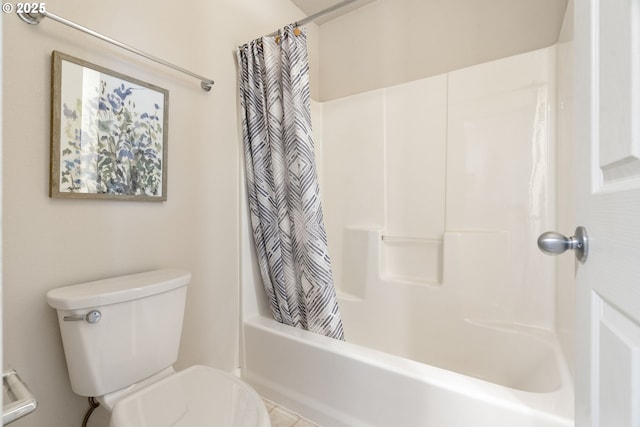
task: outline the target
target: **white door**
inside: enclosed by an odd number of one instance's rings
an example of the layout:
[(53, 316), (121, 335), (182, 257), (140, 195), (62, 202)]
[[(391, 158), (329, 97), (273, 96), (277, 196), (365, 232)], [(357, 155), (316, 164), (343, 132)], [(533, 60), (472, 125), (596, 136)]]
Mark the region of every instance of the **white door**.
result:
[(585, 225), (590, 237), (590, 253), (585, 264), (576, 264), (577, 317), (576, 427), (640, 427), (640, 0), (575, 0), (576, 156), (576, 225)]

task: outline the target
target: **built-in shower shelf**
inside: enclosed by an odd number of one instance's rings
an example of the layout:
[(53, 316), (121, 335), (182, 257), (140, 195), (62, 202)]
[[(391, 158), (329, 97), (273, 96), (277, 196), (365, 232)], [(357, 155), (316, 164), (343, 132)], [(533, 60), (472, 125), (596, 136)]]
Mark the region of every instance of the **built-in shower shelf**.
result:
[(395, 282), (401, 282), (414, 285), (440, 285), (442, 281), (442, 261), (443, 242), (442, 238), (433, 238), (413, 236), (398, 236), (381, 234), (380, 259), (382, 263), (380, 271), (381, 278)]
[(11, 369), (3, 372), (3, 425), (6, 425), (35, 411), (37, 405), (37, 401), (26, 385), (19, 376), (15, 370)]

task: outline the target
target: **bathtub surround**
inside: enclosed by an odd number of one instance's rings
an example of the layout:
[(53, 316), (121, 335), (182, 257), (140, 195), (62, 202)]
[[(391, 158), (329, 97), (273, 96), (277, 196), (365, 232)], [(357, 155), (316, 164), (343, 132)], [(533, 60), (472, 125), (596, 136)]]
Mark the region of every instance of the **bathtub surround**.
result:
[(306, 32), (290, 25), (279, 32), (278, 37), (267, 36), (238, 47), (239, 79), (248, 200), (255, 249), (258, 257), (262, 279), (273, 317), (279, 322), (342, 340), (344, 336), (333, 280), (321, 205), (312, 138)]
[[(434, 77), (316, 104), (322, 127), (322, 189), (330, 251), (346, 329), (355, 328), (348, 340), (369, 344), (376, 340), (413, 348), (428, 347), (431, 340), (411, 340), (407, 325), (438, 329), (428, 321), (431, 302), (443, 299), (453, 302), (461, 317), (488, 319), (554, 330), (554, 264), (534, 245), (539, 234), (555, 226), (555, 46), (470, 67)], [(382, 318), (376, 314), (384, 310), (400, 313)], [(411, 297), (413, 288), (423, 297)], [(377, 334), (367, 333), (372, 327)]]

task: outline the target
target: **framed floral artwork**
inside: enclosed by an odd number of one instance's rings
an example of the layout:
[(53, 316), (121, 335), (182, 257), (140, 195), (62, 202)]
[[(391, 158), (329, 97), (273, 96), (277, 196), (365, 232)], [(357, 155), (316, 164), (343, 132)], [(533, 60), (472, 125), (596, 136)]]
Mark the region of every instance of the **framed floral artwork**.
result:
[(165, 201), (167, 197), (167, 155), (169, 94), (167, 90), (67, 55), (55, 50), (52, 54), (52, 102), (50, 198), (78, 198)]

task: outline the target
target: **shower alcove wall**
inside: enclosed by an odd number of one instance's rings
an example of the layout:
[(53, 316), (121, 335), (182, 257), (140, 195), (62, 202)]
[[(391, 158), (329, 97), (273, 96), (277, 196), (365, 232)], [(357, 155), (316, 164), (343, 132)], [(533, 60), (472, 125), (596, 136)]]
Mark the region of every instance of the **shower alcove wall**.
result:
[[(422, 337), (437, 333), (453, 317), (486, 324), (519, 325), (540, 330), (554, 330), (554, 267), (534, 246), (538, 234), (554, 227), (555, 209), (555, 46), (428, 78), (313, 105), (321, 186), (334, 273), (349, 341), (406, 356), (420, 346), (410, 329), (417, 329)], [(436, 326), (432, 323), (433, 311), (442, 306), (448, 300)]]

